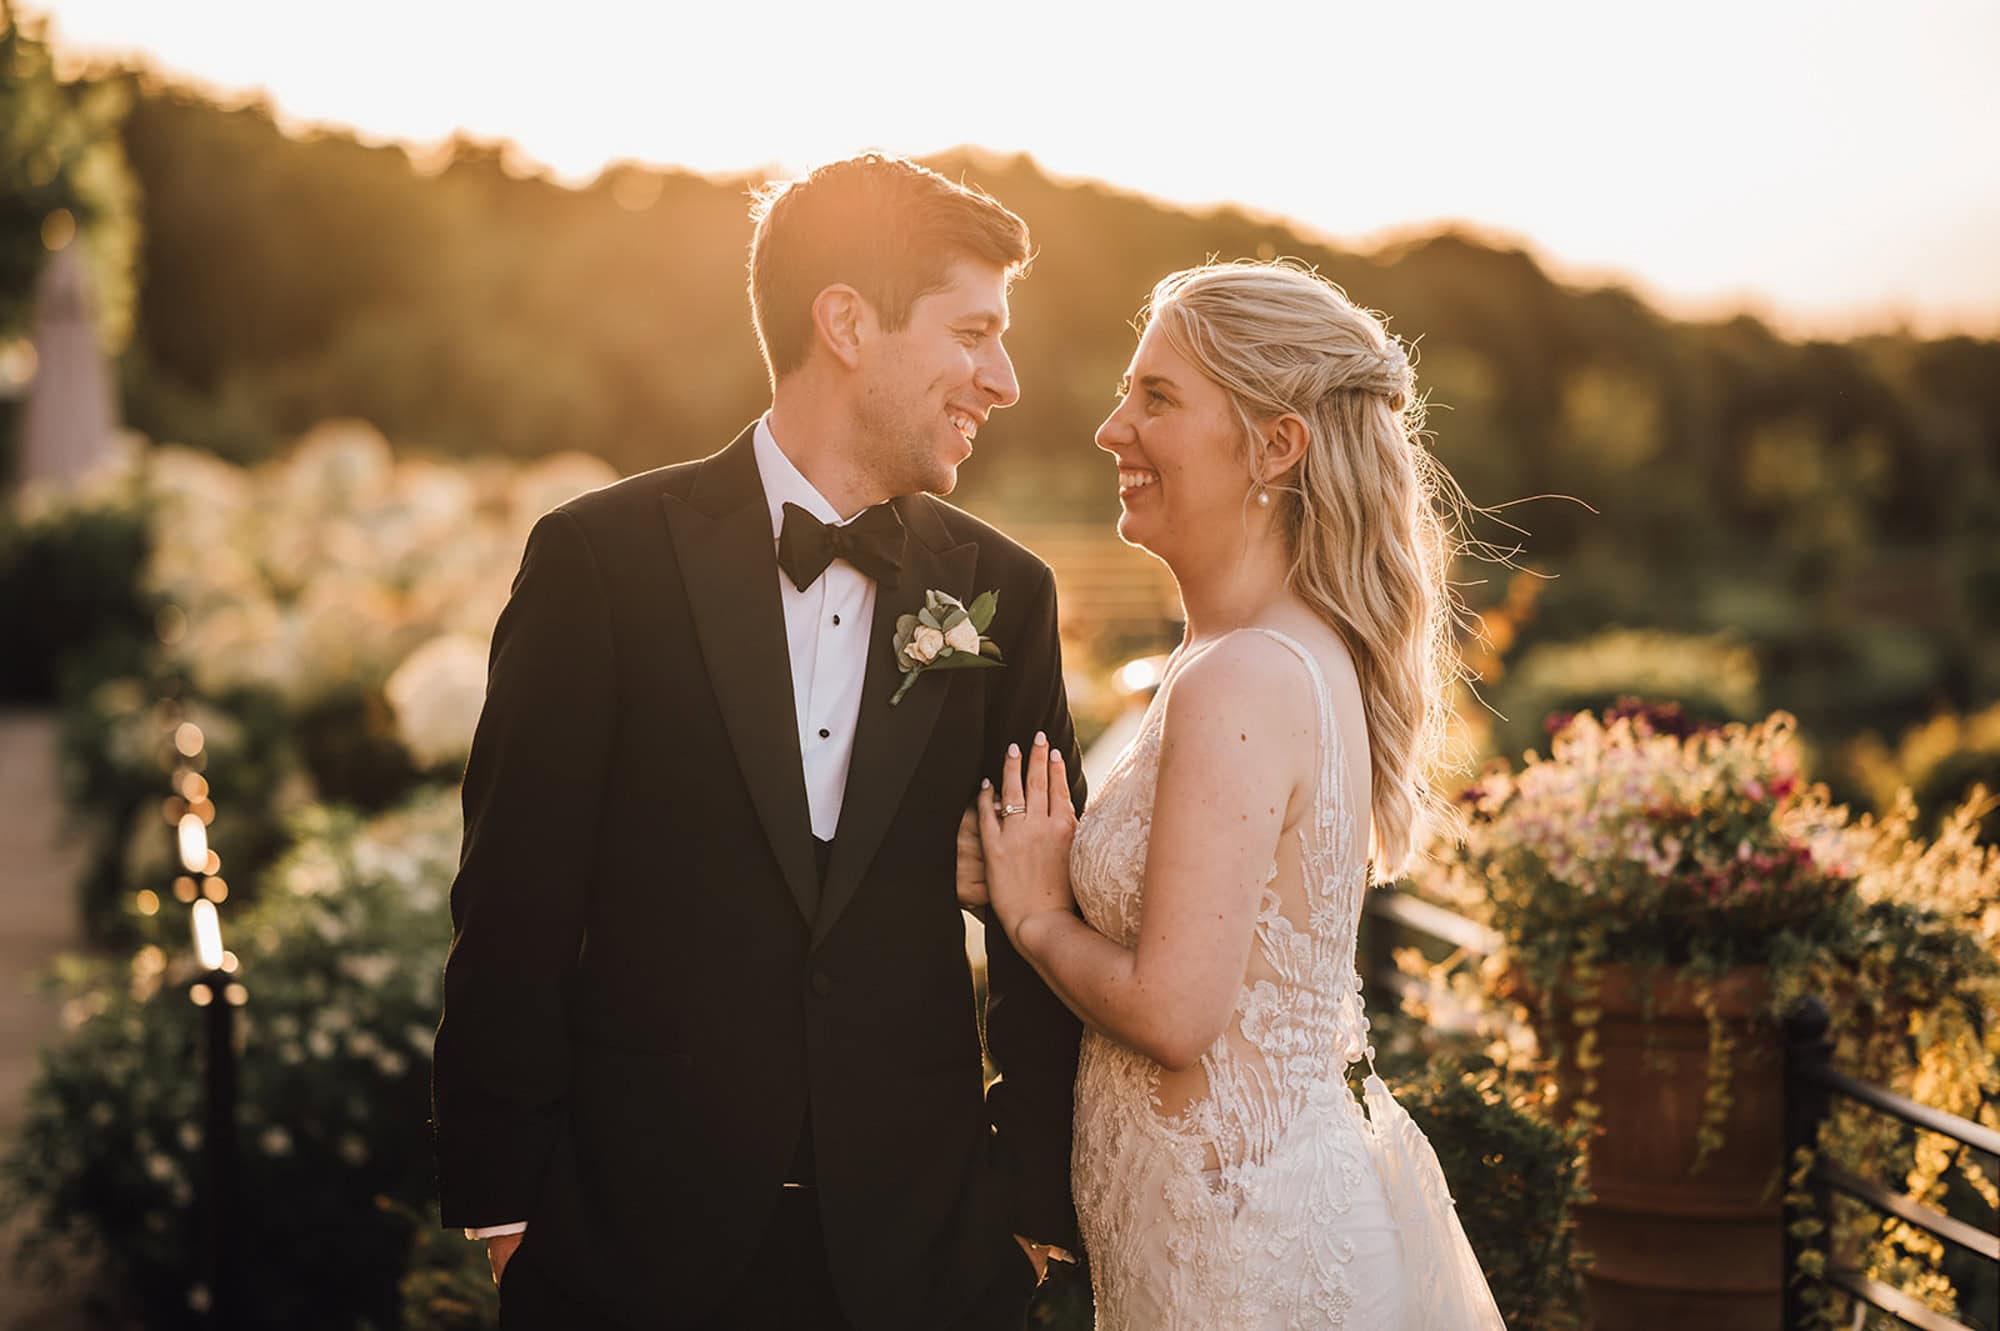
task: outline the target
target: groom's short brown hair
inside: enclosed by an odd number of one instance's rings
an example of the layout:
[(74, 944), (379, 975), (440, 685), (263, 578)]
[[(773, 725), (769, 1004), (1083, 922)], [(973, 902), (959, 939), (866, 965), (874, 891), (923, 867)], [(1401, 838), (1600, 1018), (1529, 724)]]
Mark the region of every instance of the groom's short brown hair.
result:
[(842, 282), (858, 291), (890, 331), (905, 327), (917, 298), (946, 285), (950, 265), (967, 257), (992, 263), (1016, 277), (1031, 256), (1027, 224), (989, 195), (898, 156), (868, 152), (819, 166), (802, 178), (772, 183), (757, 191), (752, 211), (755, 227), (749, 256), (749, 291), (754, 321), (773, 384), (805, 363), (813, 340), (812, 304), (827, 286)]

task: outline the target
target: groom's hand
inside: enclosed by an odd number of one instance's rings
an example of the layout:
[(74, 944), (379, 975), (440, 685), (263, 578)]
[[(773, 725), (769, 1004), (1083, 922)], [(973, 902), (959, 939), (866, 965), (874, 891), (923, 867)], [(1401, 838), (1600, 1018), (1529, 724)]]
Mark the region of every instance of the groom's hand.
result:
[(958, 901), (962, 908), (970, 910), (985, 907), (989, 902), (985, 860), (981, 840), (978, 810), (976, 803), (967, 807), (959, 825), (956, 844), (956, 885)]
[(486, 1241), (492, 1277), (497, 1287), (501, 1280), (506, 1266), (521, 1242), (524, 1235), (520, 1233), (489, 1237)]
[(1017, 1233), (1014, 1237), (1023, 1249), (1034, 1270), (1038, 1286), (1045, 1279), (1049, 1257), (1045, 1246), (1034, 1242)]
[(1074, 1263), (1075, 1259), (1068, 1251), (1056, 1245), (1036, 1242), (1020, 1234), (1013, 1235), (1024, 1251), (1034, 1270), (1038, 1287), (1046, 1278), (1049, 1262), (1055, 1260)]

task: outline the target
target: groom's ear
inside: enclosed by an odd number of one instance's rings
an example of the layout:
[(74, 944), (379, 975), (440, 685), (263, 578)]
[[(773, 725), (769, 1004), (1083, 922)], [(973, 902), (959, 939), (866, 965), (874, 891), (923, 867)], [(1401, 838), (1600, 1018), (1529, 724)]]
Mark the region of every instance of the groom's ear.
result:
[(853, 369), (858, 366), (861, 345), (872, 319), (872, 311), (858, 291), (844, 284), (834, 284), (823, 289), (813, 302), (812, 312), (816, 341), (846, 368)]

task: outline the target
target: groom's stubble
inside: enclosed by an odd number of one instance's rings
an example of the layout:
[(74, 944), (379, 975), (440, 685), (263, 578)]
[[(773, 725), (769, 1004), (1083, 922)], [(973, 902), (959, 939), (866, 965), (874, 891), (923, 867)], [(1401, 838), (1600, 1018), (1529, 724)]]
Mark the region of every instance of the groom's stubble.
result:
[(940, 453), (936, 400), (943, 386), (933, 383), (911, 390), (908, 364), (900, 354), (892, 351), (892, 361), (859, 398), (856, 405), (856, 467), (871, 480), (871, 489), (891, 497), (923, 493), (947, 496), (956, 488), (959, 463), (950, 461)]
[(993, 413), (1017, 402), (1021, 390), (1001, 340), (1006, 330), (1009, 271), (972, 258), (955, 261), (944, 285), (917, 298), (901, 327), (890, 329), (875, 319), (863, 344), (857, 382), (850, 392), (852, 467), (871, 482), (873, 492), (887, 497), (920, 493), (948, 495), (956, 488), (958, 470), (975, 450), (954, 424), (954, 416), (968, 417), (983, 428)]

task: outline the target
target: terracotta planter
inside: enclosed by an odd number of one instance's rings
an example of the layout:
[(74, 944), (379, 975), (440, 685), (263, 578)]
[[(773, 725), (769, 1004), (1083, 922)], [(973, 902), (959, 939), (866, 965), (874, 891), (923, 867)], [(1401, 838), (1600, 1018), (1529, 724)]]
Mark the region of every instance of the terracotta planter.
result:
[[(1777, 1031), (1765, 1014), (1767, 975), (1761, 966), (1728, 972), (1716, 986), (1719, 1007), (1735, 1043), (1731, 1064), (1731, 1104), (1722, 1147), (1694, 1174), (1695, 1140), (1707, 1084), (1708, 1032), (1690, 981), (1676, 970), (1657, 971), (1650, 1017), (1642, 1011), (1643, 990), (1633, 967), (1616, 963), (1603, 968), (1597, 1095), (1601, 1131), (1591, 1142), (1589, 1182), (1597, 1198), (1578, 1214), (1578, 1246), (1596, 1256), (1587, 1280), (1588, 1309), (1597, 1331), (1640, 1331), (1697, 1326), (1704, 1331), (1769, 1331), (1781, 1323), (1783, 1220), (1782, 1056)], [(1557, 994), (1555, 1026), (1565, 1051), (1556, 1073), (1564, 1098), (1573, 1102), (1581, 1084), (1573, 1060), (1576, 1038), (1568, 996)]]

